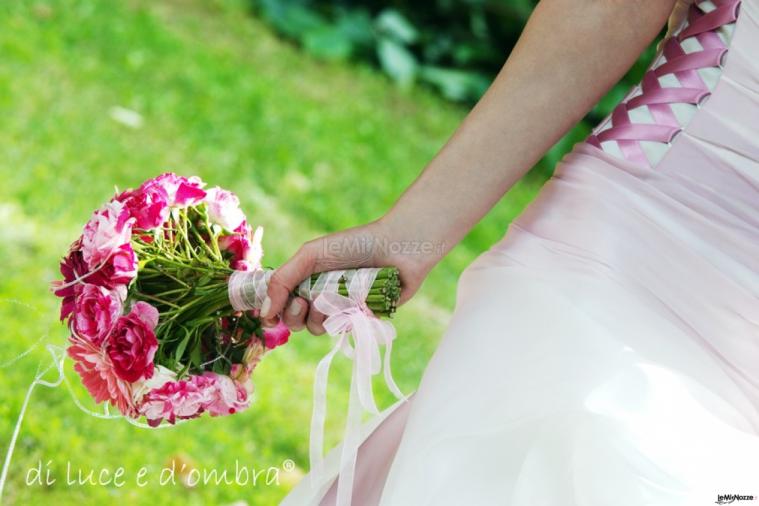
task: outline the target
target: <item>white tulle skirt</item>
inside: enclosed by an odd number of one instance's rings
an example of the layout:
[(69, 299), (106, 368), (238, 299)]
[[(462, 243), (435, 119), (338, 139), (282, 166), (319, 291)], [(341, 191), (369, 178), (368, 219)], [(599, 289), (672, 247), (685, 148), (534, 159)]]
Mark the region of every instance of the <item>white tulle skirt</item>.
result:
[[(461, 276), (455, 313), (413, 399), (390, 408), (368, 428), (359, 454), (353, 495), (355, 505), (411, 506), (436, 505), (583, 506), (708, 505), (727, 494), (759, 496), (759, 2), (744, 0), (726, 66), (710, 99), (703, 105), (654, 168), (643, 168), (583, 142), (567, 156), (535, 201), (512, 225), (504, 239), (474, 262)], [(286, 505), (333, 504), (337, 478), (333, 471), (317, 484), (309, 474), (285, 501)], [(331, 453), (326, 465), (335, 472), (339, 454)]]

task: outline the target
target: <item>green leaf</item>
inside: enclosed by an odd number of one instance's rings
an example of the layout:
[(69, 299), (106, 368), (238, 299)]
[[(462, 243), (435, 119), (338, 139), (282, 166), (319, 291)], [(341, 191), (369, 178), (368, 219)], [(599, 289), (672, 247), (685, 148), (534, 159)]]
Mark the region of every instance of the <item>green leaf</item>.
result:
[(376, 28), (380, 34), (406, 45), (412, 44), (417, 41), (419, 34), (417, 30), (401, 13), (394, 9), (385, 9), (379, 15), (376, 20)]
[(452, 51), (451, 57), (455, 66), (462, 67), (474, 65), (482, 62), (497, 61), (501, 60), (503, 57), (492, 45), (475, 41), (456, 44)]
[(414, 81), (416, 76), (418, 64), (413, 54), (406, 48), (394, 40), (387, 38), (380, 38), (377, 50), (377, 54), (381, 65), (384, 71), (395, 81), (402, 86), (410, 86)]
[(182, 357), (191, 337), (191, 334), (189, 330), (185, 328), (185, 337), (181, 340), (176, 349), (174, 356), (175, 362), (182, 362)]
[(353, 44), (347, 33), (334, 26), (324, 26), (314, 30), (310, 31), (305, 34), (303, 38), (303, 46), (312, 55), (329, 60), (344, 60), (350, 57), (353, 52)]
[(337, 28), (349, 39), (354, 47), (360, 50), (374, 49), (376, 42), (376, 35), (372, 19), (368, 11), (362, 8), (341, 10), (338, 15), (336, 23)]
[(280, 32), (297, 40), (301, 40), (306, 34), (322, 27), (327, 26), (327, 22), (323, 17), (313, 10), (299, 3), (291, 2), (284, 2), (280, 0), (261, 0), (259, 4), (264, 18), (276, 28)]
[(221, 360), (217, 360), (212, 364), (212, 368), (213, 372), (219, 374), (224, 374), (228, 372), (225, 369), (224, 364)]
[(419, 75), (420, 79), (436, 87), (446, 98), (457, 101), (476, 100), (482, 95), (490, 84), (491, 80), (486, 76), (477, 72), (430, 66), (425, 66), (420, 69)]
[(192, 349), (190, 353), (190, 361), (194, 366), (199, 368), (201, 366), (202, 362), (201, 352), (200, 347), (200, 343), (196, 343), (196, 344)]
[(451, 35), (447, 33), (434, 33), (425, 43), (422, 48), (423, 60), (430, 65), (450, 57), (451, 55), (457, 48), (459, 43), (455, 42)]

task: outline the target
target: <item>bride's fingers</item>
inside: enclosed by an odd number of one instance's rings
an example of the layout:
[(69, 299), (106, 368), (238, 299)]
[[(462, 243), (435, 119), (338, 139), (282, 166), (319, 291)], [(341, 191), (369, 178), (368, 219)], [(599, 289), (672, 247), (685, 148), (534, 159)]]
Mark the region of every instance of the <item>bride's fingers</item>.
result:
[(325, 315), (319, 312), (312, 307), (311, 307), (308, 314), (306, 325), (310, 333), (314, 335), (321, 335), (325, 333), (325, 330), (323, 326), (323, 323), (325, 319)]
[(264, 300), (261, 309), (261, 318), (269, 318), (282, 312), (289, 298), (290, 294), (300, 282), (312, 274), (316, 256), (312, 253), (312, 249), (306, 244), (300, 248), (293, 257), (275, 271), (270, 280), (268, 286), (267, 296)]
[(263, 318), (262, 317), (261, 322), (264, 328), (275, 328), (277, 325), (280, 319), (278, 315), (274, 314), (273, 316), (267, 318)]
[(308, 304), (306, 300), (300, 297), (296, 297), (292, 299), (283, 312), (283, 318), (285, 325), (292, 330), (296, 331), (301, 330), (305, 327), (305, 323), (308, 311)]

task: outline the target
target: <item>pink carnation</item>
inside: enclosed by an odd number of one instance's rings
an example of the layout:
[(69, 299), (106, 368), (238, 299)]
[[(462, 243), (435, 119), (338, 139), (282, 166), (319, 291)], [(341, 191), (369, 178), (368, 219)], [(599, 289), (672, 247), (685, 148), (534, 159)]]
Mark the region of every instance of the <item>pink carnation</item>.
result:
[(64, 320), (75, 311), (76, 300), (85, 284), (90, 284), (106, 288), (110, 290), (122, 290), (137, 274), (137, 260), (130, 244), (125, 244), (115, 250), (107, 261), (96, 270), (91, 269), (84, 260), (81, 245), (81, 238), (71, 245), (68, 255), (60, 262), (60, 271), (64, 279), (52, 282), (51, 286), (55, 295), (63, 298), (61, 306), (60, 319)]
[(204, 406), (210, 401), (210, 389), (214, 387), (211, 379), (207, 379), (203, 376), (193, 376), (185, 380), (167, 382), (162, 386), (147, 393), (143, 398), (140, 411), (147, 419), (150, 426), (157, 426), (164, 418), (173, 425), (177, 419), (184, 419), (195, 418), (204, 412)]
[(77, 281), (83, 277), (89, 270), (83, 258), (81, 250), (81, 240), (78, 240), (71, 245), (68, 255), (60, 262), (60, 271), (64, 279), (52, 283), (53, 294), (64, 299), (61, 304), (60, 319), (65, 320), (74, 311), (76, 298), (81, 291), (82, 283)]
[(129, 209), (121, 202), (113, 200), (94, 213), (84, 229), (81, 241), (83, 257), (91, 269), (97, 268), (107, 260), (115, 252), (124, 245), (130, 242), (132, 227), (134, 220), (130, 215)]
[(139, 412), (144, 415), (151, 426), (158, 426), (164, 419), (173, 424), (178, 419), (186, 419), (198, 417), (206, 411), (215, 416), (231, 414), (246, 408), (250, 402), (246, 389), (228, 377), (207, 372), (201, 375), (195, 375), (183, 380), (167, 382), (162, 386), (149, 392), (144, 396)]
[(231, 192), (216, 187), (208, 190), (205, 200), (208, 208), (208, 212), (211, 222), (215, 223), (227, 230), (233, 231), (245, 223), (245, 215), (239, 207), (239, 200), (236, 195)]
[(123, 380), (131, 383), (141, 379), (147, 379), (153, 375), (154, 367), (153, 358), (159, 345), (154, 332), (159, 316), (157, 309), (145, 302), (138, 302), (133, 305), (130, 313), (118, 319), (108, 340), (106, 346), (107, 353), (113, 365), (114, 372)]
[(288, 342), (290, 334), (289, 328), (280, 320), (274, 328), (264, 328), (263, 331), (265, 344), (266, 348), (271, 349), (275, 348)]
[(233, 269), (240, 270), (254, 270), (261, 267), (261, 261), (263, 254), (263, 250), (261, 245), (263, 232), (263, 227), (257, 227), (255, 233), (251, 233), (250, 227), (244, 222), (236, 229), (234, 234), (224, 235), (219, 238), (219, 245), (222, 250), (230, 252), (232, 255), (231, 265)]
[(67, 353), (75, 362), (74, 369), (80, 376), (84, 385), (97, 403), (108, 401), (112, 406), (117, 407), (123, 415), (133, 417), (138, 416), (137, 409), (132, 399), (131, 385), (117, 376), (109, 357), (102, 349), (85, 340), (72, 337), (71, 344), (68, 348)]
[(250, 230), (246, 223), (243, 223), (235, 229), (233, 233), (220, 236), (218, 241), (220, 248), (224, 251), (229, 251), (232, 255), (233, 261), (242, 260), (244, 257), (245, 253), (250, 247)]
[(206, 192), (201, 188), (205, 185), (199, 178), (194, 176), (189, 178), (171, 173), (165, 173), (157, 177), (144, 183), (140, 188), (144, 191), (154, 186), (162, 188), (166, 193), (168, 197), (168, 204), (172, 207), (184, 207), (196, 205), (206, 197)]
[(120, 285), (126, 285), (137, 276), (137, 258), (132, 248), (131, 244), (124, 244), (113, 251), (109, 259), (98, 271), (93, 273), (92, 276), (87, 278), (89, 282), (110, 288), (114, 288)]
[(151, 184), (149, 180), (138, 189), (124, 192), (115, 198), (117, 200), (124, 203), (129, 210), (131, 216), (136, 219), (136, 226), (141, 229), (150, 230), (162, 225), (168, 218), (169, 214), (169, 197), (166, 189), (161, 186), (156, 184)]
[(123, 286), (116, 290), (111, 291), (103, 287), (85, 283), (76, 299), (76, 308), (72, 322), (75, 334), (85, 339), (98, 347), (110, 332), (114, 324), (122, 311), (122, 302), (126, 294), (126, 290)]

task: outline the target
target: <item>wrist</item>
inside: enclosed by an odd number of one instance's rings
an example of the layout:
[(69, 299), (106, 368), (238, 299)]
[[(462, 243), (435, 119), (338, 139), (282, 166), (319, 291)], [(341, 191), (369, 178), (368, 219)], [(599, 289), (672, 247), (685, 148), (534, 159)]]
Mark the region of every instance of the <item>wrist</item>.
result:
[(442, 239), (431, 234), (425, 229), (423, 221), (417, 215), (405, 216), (392, 209), (388, 213), (371, 224), (377, 246), (376, 251), (377, 255), (375, 259), (379, 265), (393, 265), (400, 268), (405, 267), (419, 271), (428, 272), (442, 259), (452, 246), (448, 244)]

